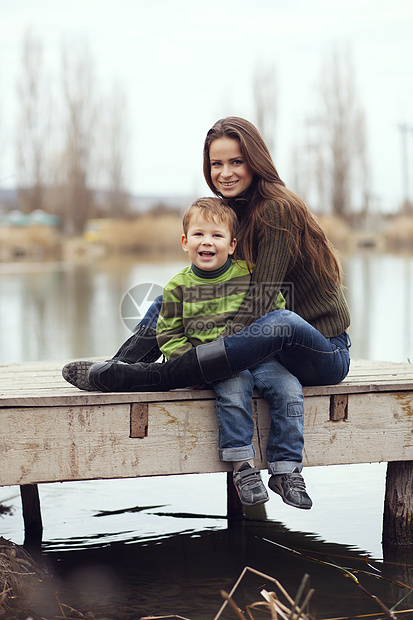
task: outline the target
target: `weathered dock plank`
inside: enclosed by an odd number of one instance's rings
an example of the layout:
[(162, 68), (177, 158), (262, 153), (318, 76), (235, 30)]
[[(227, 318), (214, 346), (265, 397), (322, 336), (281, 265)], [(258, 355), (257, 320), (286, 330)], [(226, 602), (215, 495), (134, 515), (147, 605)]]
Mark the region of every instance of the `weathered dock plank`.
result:
[[(229, 466), (219, 460), (217, 452), (218, 429), (216, 420), (214, 392), (205, 390), (176, 390), (164, 393), (106, 393), (81, 391), (63, 381), (60, 370), (62, 362), (0, 366), (0, 455), (2, 462), (0, 485), (27, 484), (42, 482), (227, 471)], [(304, 462), (306, 466), (370, 462), (413, 460), (413, 365), (377, 362), (354, 361), (348, 378), (337, 386), (305, 387), (305, 441)], [(270, 422), (267, 403), (258, 396), (253, 398), (253, 409), (256, 426), (255, 444), (258, 467), (266, 468), (265, 446)]]

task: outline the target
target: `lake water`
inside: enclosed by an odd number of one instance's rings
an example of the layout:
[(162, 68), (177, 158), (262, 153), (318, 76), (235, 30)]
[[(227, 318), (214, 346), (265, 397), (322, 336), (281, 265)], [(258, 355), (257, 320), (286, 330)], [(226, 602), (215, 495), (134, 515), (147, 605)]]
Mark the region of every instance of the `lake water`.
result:
[[(195, 620), (214, 617), (222, 603), (220, 589), (229, 591), (246, 564), (277, 579), (294, 595), (305, 572), (309, 573), (316, 595), (318, 618), (339, 617), (359, 613), (375, 613), (378, 607), (339, 569), (330, 564), (368, 571), (365, 558), (368, 554), (376, 569), (413, 583), (409, 562), (383, 564), (381, 533), (386, 464), (305, 468), (305, 480), (314, 505), (311, 511), (301, 511), (287, 506), (274, 494), (263, 510), (254, 512), (245, 527), (228, 528), (226, 516), (226, 476), (219, 474), (39, 485), (44, 530), (42, 556), (59, 585), (60, 599), (82, 611), (93, 611), (96, 617), (136, 619), (146, 615), (179, 614)], [(162, 286), (186, 262), (182, 260), (155, 261), (122, 258), (75, 263), (28, 263), (0, 264), (0, 363), (51, 360), (66, 361), (94, 356), (111, 356), (130, 333), (121, 317), (121, 303), (126, 293), (138, 285), (151, 284)], [(362, 252), (344, 259), (346, 293), (352, 314), (351, 357), (402, 362), (413, 359), (412, 309), (413, 305), (413, 258)], [(12, 512), (0, 517), (0, 534), (16, 543), (23, 544), (19, 487), (0, 487), (0, 502)], [(407, 591), (379, 577), (357, 573), (364, 586), (391, 605)], [(249, 576), (239, 592), (238, 605), (259, 600), (263, 580)], [(137, 320), (148, 306), (148, 298), (135, 290)], [(47, 602), (44, 609), (54, 615), (53, 602)], [(235, 617), (227, 609), (222, 618)]]

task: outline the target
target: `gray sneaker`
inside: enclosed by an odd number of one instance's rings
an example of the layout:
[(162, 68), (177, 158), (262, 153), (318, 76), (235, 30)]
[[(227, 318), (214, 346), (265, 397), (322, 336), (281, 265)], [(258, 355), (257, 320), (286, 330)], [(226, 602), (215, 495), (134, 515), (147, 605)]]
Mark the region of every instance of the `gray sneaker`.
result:
[(259, 467), (252, 467), (249, 463), (245, 462), (239, 470), (233, 473), (234, 484), (242, 504), (248, 506), (252, 506), (262, 504), (269, 500), (269, 497), (266, 489), (261, 479)]
[(271, 476), (268, 483), (270, 489), (281, 496), (282, 500), (287, 504), (302, 509), (310, 509), (312, 506), (312, 501), (306, 491), (306, 488), (304, 480), (296, 467), (293, 472)]

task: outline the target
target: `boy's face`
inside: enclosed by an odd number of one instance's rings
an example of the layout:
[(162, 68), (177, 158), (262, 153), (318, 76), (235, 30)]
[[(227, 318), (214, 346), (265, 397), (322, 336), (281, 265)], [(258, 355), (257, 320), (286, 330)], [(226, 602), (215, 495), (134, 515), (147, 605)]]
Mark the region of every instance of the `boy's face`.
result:
[(181, 239), (183, 250), (188, 253), (191, 262), (199, 268), (210, 271), (217, 269), (224, 265), (229, 255), (233, 255), (236, 245), (236, 239), (232, 239), (230, 230), (228, 224), (219, 222), (205, 220), (200, 213), (195, 213), (190, 218), (187, 235), (183, 234)]

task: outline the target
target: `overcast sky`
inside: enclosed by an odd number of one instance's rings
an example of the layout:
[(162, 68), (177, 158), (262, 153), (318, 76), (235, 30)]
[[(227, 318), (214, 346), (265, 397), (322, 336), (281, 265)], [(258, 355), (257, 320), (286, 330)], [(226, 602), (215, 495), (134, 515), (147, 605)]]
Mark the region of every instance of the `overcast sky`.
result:
[[(275, 63), (278, 89), (278, 121), (275, 163), (281, 177), (291, 187), (294, 175), (291, 162), (293, 147), (304, 140), (306, 119), (314, 112), (315, 90), (324, 61), (336, 49), (350, 49), (355, 63), (358, 94), (367, 119), (368, 145), (372, 167), (372, 188), (384, 210), (393, 209), (403, 197), (401, 122), (413, 127), (413, 2), (408, 0), (228, 0), (48, 0), (0, 0), (0, 135), (2, 147), (0, 181), (3, 187), (12, 187), (14, 175), (13, 135), (16, 118), (16, 82), (19, 71), (22, 42), (27, 27), (44, 42), (46, 69), (57, 78), (62, 40), (75, 49), (87, 41), (94, 59), (100, 87), (107, 91), (118, 81), (127, 94), (126, 118), (130, 127), (130, 146), (129, 187), (137, 194), (188, 195), (209, 193), (202, 177), (202, 146), (206, 132), (219, 117), (230, 115), (244, 116), (255, 123), (252, 99), (252, 75), (257, 63)], [(413, 198), (413, 131), (408, 134), (410, 154), (410, 197)]]

